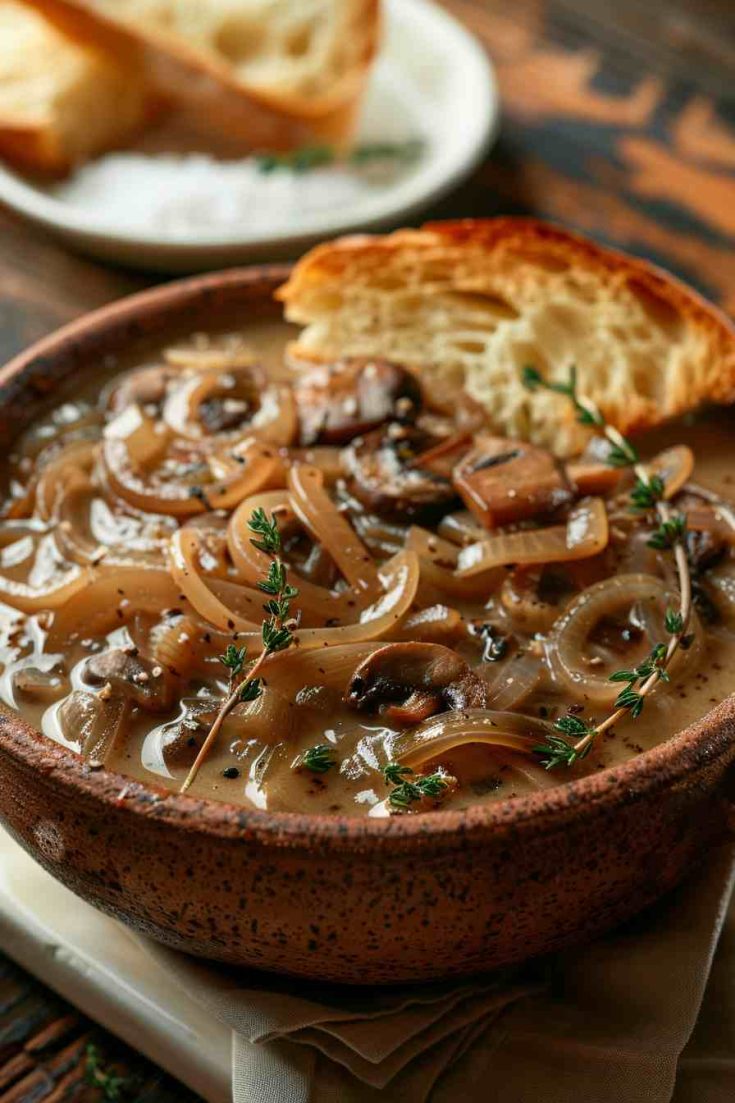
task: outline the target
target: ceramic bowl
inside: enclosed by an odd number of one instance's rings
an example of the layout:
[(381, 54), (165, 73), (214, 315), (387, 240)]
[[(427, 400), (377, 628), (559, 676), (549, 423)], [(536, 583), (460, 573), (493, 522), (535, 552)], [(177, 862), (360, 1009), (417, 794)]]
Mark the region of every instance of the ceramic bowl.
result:
[[(648, 905), (676, 883), (728, 829), (730, 769), (735, 758), (735, 698), (731, 697), (686, 731), (621, 766), (532, 795), (466, 811), (377, 820), (262, 812), (171, 794), (106, 771), (91, 771), (76, 755), (49, 741), (13, 714), (0, 713), (0, 814), (7, 828), (47, 870), (82, 897), (141, 932), (195, 955), (316, 979), (366, 984), (424, 980), (490, 969), (592, 937)], [(113, 356), (199, 328), (278, 316), (271, 294), (286, 274), (283, 268), (259, 268), (194, 279), (151, 291), (98, 311), (36, 345), (0, 372), (0, 430), (8, 441), (64, 378)]]

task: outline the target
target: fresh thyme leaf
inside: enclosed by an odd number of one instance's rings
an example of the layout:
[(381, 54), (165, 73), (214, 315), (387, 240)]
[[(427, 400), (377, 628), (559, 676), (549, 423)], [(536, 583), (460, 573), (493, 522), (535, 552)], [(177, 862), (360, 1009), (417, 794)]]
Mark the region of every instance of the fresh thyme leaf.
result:
[(425, 797), (432, 798), (440, 797), (449, 787), (450, 779), (445, 773), (437, 771), (429, 775), (417, 775), (410, 767), (402, 766), (396, 762), (390, 762), (383, 769), (383, 774), (386, 782), (394, 786), (388, 797), (388, 801), (391, 807), (401, 810), (405, 810)]
[(274, 560), (270, 563), (268, 577), (264, 580), (259, 580), (257, 583), (258, 588), (265, 593), (274, 594), (278, 594), (282, 592), (286, 585), (286, 570), (283, 564), (278, 560)]
[(571, 365), (568, 380), (551, 382), (544, 379), (540, 372), (534, 366), (525, 366), (522, 370), (522, 381), (525, 387), (530, 390), (544, 389), (568, 397), (572, 402), (576, 411), (578, 423), (583, 425), (600, 427), (604, 425), (604, 420), (597, 409), (580, 401), (577, 394), (577, 366)]
[(262, 683), (260, 678), (246, 679), (242, 684), (239, 695), (240, 702), (250, 702), (255, 700), (262, 694)]
[(627, 682), (632, 683), (636, 681), (638, 677), (634, 671), (628, 670), (618, 670), (609, 676), (609, 681), (614, 682)]
[(256, 167), (263, 175), (285, 170), (300, 174), (336, 163), (363, 167), (374, 162), (390, 160), (398, 162), (410, 163), (418, 158), (424, 149), (424, 142), (419, 139), (412, 139), (404, 142), (382, 142), (366, 143), (359, 145), (344, 157), (340, 158), (334, 148), (326, 144), (302, 147), (299, 149), (282, 153), (263, 154), (256, 157)]
[(684, 630), (684, 623), (683, 618), (680, 612), (669, 608), (665, 612), (665, 627), (667, 632), (671, 635), (678, 635)]
[(577, 420), (579, 424), (587, 426), (601, 426), (603, 423), (600, 414), (596, 411), (588, 408), (575, 400), (575, 405), (577, 412)]
[(631, 443), (625, 438), (621, 438), (620, 442), (612, 443), (605, 459), (606, 463), (613, 467), (620, 468), (634, 465), (640, 462), (638, 452)]
[(319, 744), (306, 750), (295, 763), (294, 769), (305, 769), (318, 774), (324, 774), (338, 764), (334, 754), (334, 748), (328, 744)]
[[(550, 733), (545, 743), (535, 746), (532, 751), (541, 757), (541, 765), (548, 770), (561, 766), (571, 767), (591, 750), (592, 740), (580, 750), (577, 745), (578, 741), (595, 735), (595, 729), (580, 717), (568, 713), (556, 719), (554, 726), (561, 734), (557, 736)], [(565, 736), (575, 741), (570, 744)]]
[(430, 775), (418, 777), (414, 783), (423, 796), (436, 797), (445, 791), (448, 787), (449, 783), (446, 777), (442, 773), (436, 772)]
[(281, 549), (281, 541), (277, 521), (273, 516), (269, 519), (263, 507), (257, 507), (253, 512), (248, 523), (249, 530), (261, 539), (251, 539), (251, 543), (260, 550), (272, 555), (279, 553)]
[(360, 166), (373, 162), (391, 159), (396, 161), (409, 162), (416, 160), (424, 150), (424, 142), (420, 139), (411, 139), (404, 142), (385, 142), (365, 143), (356, 147), (349, 156), (350, 163)]
[(121, 1076), (109, 1070), (106, 1066), (99, 1048), (91, 1043), (86, 1046), (86, 1058), (84, 1076), (86, 1083), (100, 1092), (104, 1100), (110, 1103), (118, 1103), (127, 1098), (131, 1098), (133, 1092), (138, 1086), (138, 1079), (133, 1076)]
[(675, 544), (683, 539), (686, 533), (686, 517), (681, 514), (676, 514), (661, 523), (647, 542), (648, 546), (660, 550), (670, 550)]
[(236, 677), (242, 672), (246, 659), (247, 651), (247, 647), (238, 648), (233, 644), (229, 644), (224, 654), (219, 656), (219, 662), (231, 671), (231, 677)]
[(567, 735), (577, 737), (582, 737), (588, 734), (591, 730), (588, 724), (579, 717), (569, 713), (559, 718), (555, 721), (554, 726), (557, 730)]
[(406, 775), (411, 775), (414, 771), (409, 767), (403, 766), (399, 763), (395, 762), (390, 762), (383, 767), (383, 775), (386, 782), (393, 785), (400, 785)]
[(261, 630), (263, 649), (251, 666), (248, 675), (244, 677), (246, 649), (229, 645), (219, 661), (231, 671), (228, 692), (211, 726), (181, 789), (185, 793), (194, 780), (227, 716), (239, 702), (250, 702), (259, 698), (263, 688), (262, 679), (257, 676), (265, 659), (270, 655), (288, 648), (294, 640), (291, 629), (295, 622), (289, 618), (291, 600), (298, 596), (298, 590), (287, 583), (287, 568), (280, 558), (281, 542), (280, 534), (275, 516), (269, 517), (261, 507), (253, 510), (248, 525), (257, 538), (250, 541), (271, 558), (266, 579), (257, 583), (262, 591), (273, 596), (263, 607), (269, 615), (263, 622)]
[(421, 791), (417, 785), (410, 781), (404, 781), (395, 787), (390, 793), (388, 798), (389, 804), (393, 807), (403, 810), (407, 809), (412, 804), (421, 800), (422, 795)]
[[(645, 660), (632, 670), (619, 670), (610, 675), (608, 680), (612, 682), (628, 682), (631, 692), (636, 683), (647, 680), (654, 672), (658, 672), (659, 676), (664, 680), (668, 680), (668, 675), (663, 665), (667, 655), (667, 648), (665, 644), (661, 643), (655, 646)], [(622, 690), (617, 702), (619, 707), (630, 707), (623, 703), (622, 699), (627, 690)]]
[(278, 170), (287, 169), (297, 173), (303, 173), (312, 169), (333, 163), (335, 159), (335, 153), (332, 147), (325, 145), (318, 145), (314, 146), (306, 146), (296, 150), (278, 154), (264, 154), (256, 157), (256, 165), (259, 171), (264, 174), (269, 174)]
[(639, 477), (636, 481), (631, 493), (631, 508), (635, 511), (647, 511), (653, 509), (659, 501), (663, 499), (665, 491), (665, 485), (660, 476), (654, 474), (649, 477), (647, 481)]
[(583, 754), (578, 753), (575, 746), (561, 736), (549, 735), (545, 743), (533, 746), (533, 752), (540, 757), (540, 763), (547, 771), (561, 766), (572, 767)]
[[(560, 735), (552, 735), (533, 749), (547, 770), (563, 765), (570, 766), (589, 752), (596, 737), (610, 729), (626, 710), (634, 720), (641, 715), (648, 693), (659, 680), (670, 681), (667, 666), (678, 648), (686, 652), (693, 638), (684, 634), (690, 615), (690, 591), (696, 604), (698, 591), (704, 596), (683, 557), (676, 555), (681, 603), (679, 611), (668, 609), (665, 615), (665, 627), (671, 638), (669, 644), (657, 644), (643, 663), (632, 670), (619, 670), (608, 676), (611, 682), (624, 684), (615, 702), (615, 712), (593, 728), (572, 715), (560, 718), (555, 725)], [(572, 367), (567, 382), (547, 382), (535, 367), (528, 365), (521, 370), (522, 383), (531, 391), (541, 388), (567, 396), (574, 405), (579, 423), (599, 427), (610, 446), (606, 461), (613, 467), (633, 466), (637, 477), (631, 494), (630, 505), (633, 510), (643, 512), (655, 510), (660, 522), (649, 542), (650, 546), (663, 550), (679, 549), (686, 533), (685, 517), (671, 514), (665, 500), (666, 487), (661, 477), (644, 469), (634, 446), (613, 427), (607, 424), (598, 407), (578, 396), (576, 368)]]
[(529, 390), (533, 391), (543, 386), (544, 382), (543, 378), (538, 370), (532, 366), (528, 365), (523, 367), (521, 375), (523, 385)]
[(262, 638), (264, 649), (267, 653), (273, 653), (286, 649), (290, 644), (293, 638), (290, 629), (279, 623), (279, 616), (273, 616), (263, 623), (262, 630)]
[(404, 780), (391, 791), (388, 798), (389, 804), (397, 809), (404, 810), (425, 797), (435, 798), (443, 794), (449, 786), (449, 781), (444, 774), (437, 772), (430, 775), (414, 775), (414, 780)]
[(628, 710), (635, 720), (641, 713), (643, 709), (645, 700), (641, 694), (630, 686), (628, 686), (619, 694), (615, 702), (615, 707)]

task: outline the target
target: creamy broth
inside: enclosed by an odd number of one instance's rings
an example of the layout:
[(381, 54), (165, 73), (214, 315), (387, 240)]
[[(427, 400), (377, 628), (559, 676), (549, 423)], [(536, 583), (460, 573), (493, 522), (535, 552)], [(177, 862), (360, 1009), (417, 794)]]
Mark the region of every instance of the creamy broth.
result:
[[(190, 338), (126, 371), (76, 385), (17, 440), (4, 474), (4, 516), (0, 528), (2, 700), (50, 738), (86, 756), (90, 763), (169, 790), (179, 791), (227, 693), (227, 672), (218, 657), (230, 642), (258, 656), (257, 635), (240, 629), (263, 619), (250, 550), (233, 553), (233, 516), (243, 503), (263, 504), (281, 517), (289, 581), (303, 592), (292, 601), (298, 643), (264, 662), (260, 697), (231, 711), (190, 789), (194, 795), (266, 809), (388, 816), (391, 785), (381, 772), (417, 730), (476, 711), (515, 712), (533, 735), (568, 712), (599, 721), (611, 711), (611, 703), (571, 689), (558, 670), (558, 624), (581, 595), (617, 576), (635, 574), (659, 579), (657, 594), (603, 619), (580, 644), (580, 664), (601, 683), (616, 669), (634, 667), (663, 639), (663, 607), (676, 601), (676, 578), (669, 553), (645, 547), (654, 523), (630, 515), (626, 473), (614, 488), (593, 495), (570, 491), (571, 469), (551, 475), (550, 497), (534, 513), (492, 515), (493, 528), (484, 531), (479, 513), (466, 510), (478, 471), (522, 460), (511, 441), (468, 470), (463, 503), (455, 492), (457, 466), (483, 436), (476, 409), (452, 418), (433, 396), (417, 396), (400, 374), (381, 374), (365, 399), (362, 374), (351, 375), (336, 407), (321, 411), (319, 379), (293, 403), (282, 358), (286, 327), (261, 325), (238, 337)], [(458, 744), (419, 764), (451, 780), (436, 801), (421, 799), (408, 812), (467, 807), (517, 795), (611, 766), (673, 735), (731, 693), (735, 656), (735, 560), (733, 542), (724, 530), (689, 536), (697, 602), (691, 647), (672, 664), (670, 684), (657, 686), (637, 720), (626, 716), (571, 770), (544, 771), (537, 756), (481, 743)], [(489, 536), (575, 525), (575, 509), (594, 536), (595, 516), (584, 503), (593, 496), (606, 518), (604, 548), (572, 562), (518, 569), (506, 562), (474, 575), (461, 572)], [(726, 501), (735, 499), (735, 430), (732, 411), (719, 410), (668, 427), (637, 442), (644, 457), (686, 443), (697, 456), (691, 481)], [(324, 501), (353, 536), (324, 551), (308, 526), (289, 518), (287, 481), (304, 477), (307, 500)], [(372, 606), (399, 601), (413, 562), (419, 565), (417, 589), (379, 637), (344, 643), (339, 631), (379, 615)], [(366, 551), (374, 591), (360, 613), (360, 587), (345, 584), (344, 565), (357, 547)], [(459, 672), (411, 681), (408, 674), (430, 645)], [(332, 767), (320, 773), (304, 767), (303, 755), (314, 746), (328, 748)], [(394, 651), (371, 686), (377, 649), (396, 641), (425, 649)], [(238, 482), (275, 458), (279, 469), (240, 495)], [(706, 513), (713, 505), (687, 488), (682, 508)], [(374, 473), (370, 448), (387, 449), (390, 435), (390, 464)], [(194, 559), (172, 578), (171, 561), (189, 546)], [(382, 386), (394, 406), (382, 421), (375, 397)], [(252, 418), (261, 451), (241, 451)], [(408, 490), (392, 497), (392, 471), (397, 463)], [(325, 635), (319, 647), (307, 649), (309, 632)], [(47, 605), (33, 598), (45, 591), (54, 595)], [(250, 542), (241, 524), (238, 549)], [(399, 459), (403, 439), (411, 458)]]

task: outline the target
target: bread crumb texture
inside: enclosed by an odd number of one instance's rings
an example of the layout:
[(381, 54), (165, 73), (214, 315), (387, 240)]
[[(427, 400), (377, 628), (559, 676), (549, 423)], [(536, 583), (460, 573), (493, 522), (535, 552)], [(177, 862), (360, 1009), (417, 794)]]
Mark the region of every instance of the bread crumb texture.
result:
[(638, 431), (708, 402), (735, 402), (735, 328), (730, 320), (681, 283), (647, 263), (598, 246), (583, 237), (533, 220), (498, 219), (436, 224), (379, 237), (350, 237), (316, 248), (299, 262), (279, 295), (286, 303), (286, 318), (305, 327), (290, 349), (293, 359), (331, 361), (346, 356), (385, 356), (419, 371), (436, 402), (448, 404), (461, 387), (484, 406), (496, 431), (547, 446), (563, 457), (580, 452), (591, 434), (577, 423), (568, 400), (545, 391), (529, 392), (520, 382), (523, 366), (533, 366), (550, 380), (567, 380), (571, 365), (577, 368), (580, 392), (598, 404), (606, 418), (624, 432)]
[(216, 64), (227, 66), (235, 77), (248, 87), (281, 94), (288, 93), (307, 98), (331, 95), (333, 89), (362, 68), (372, 55), (377, 9), (376, 0), (174, 0), (87, 0), (86, 6), (133, 26), (167, 33), (171, 39), (203, 51)]
[(0, 154), (25, 166), (45, 171), (62, 172), (91, 155), (125, 140), (142, 124), (147, 112), (147, 94), (135, 71), (120, 62), (109, 52), (72, 39), (38, 13), (16, 0), (0, 0)]

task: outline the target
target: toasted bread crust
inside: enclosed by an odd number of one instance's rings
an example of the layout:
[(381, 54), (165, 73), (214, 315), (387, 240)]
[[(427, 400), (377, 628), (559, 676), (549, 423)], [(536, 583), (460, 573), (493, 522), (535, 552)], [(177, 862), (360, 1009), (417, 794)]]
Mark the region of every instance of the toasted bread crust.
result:
[(67, 26), (86, 36), (102, 35), (106, 41), (116, 41), (124, 48), (137, 48), (143, 55), (154, 85), (173, 99), (188, 102), (211, 122), (255, 148), (290, 149), (318, 141), (341, 143), (351, 136), (371, 65), (378, 50), (380, 26), (380, 0), (358, 0), (361, 15), (355, 22), (355, 35), (360, 40), (359, 62), (339, 79), (327, 93), (309, 97), (287, 90), (277, 91), (246, 84), (224, 60), (172, 33), (148, 24), (143, 26), (97, 6), (90, 0), (28, 0), (29, 4), (53, 18), (65, 20)]
[[(315, 248), (297, 264), (290, 279), (279, 291), (288, 319), (307, 327), (289, 350), (294, 358), (328, 359), (351, 352), (411, 357), (407, 337), (415, 326), (416, 356), (412, 363), (443, 391), (461, 383), (487, 407), (498, 430), (534, 439), (568, 455), (582, 447), (588, 435), (576, 426), (569, 404), (553, 395), (521, 393), (517, 372), (499, 368), (494, 354), (510, 362), (512, 341), (536, 353), (546, 374), (559, 379), (568, 369), (564, 350), (592, 352), (595, 364), (577, 363), (583, 390), (601, 406), (606, 417), (624, 433), (642, 430), (706, 403), (735, 403), (735, 324), (682, 282), (647, 262), (599, 245), (578, 234), (531, 219), (501, 218), (437, 223), (384, 236), (354, 236)], [(493, 322), (494, 331), (463, 334), (456, 299), (474, 299), (508, 315)], [(454, 328), (458, 345), (465, 336), (468, 351), (451, 362), (445, 350)], [(606, 377), (605, 360), (615, 361), (614, 378)], [(380, 323), (371, 328), (368, 312), (381, 312)], [(390, 321), (400, 312), (400, 334)], [(596, 325), (601, 337), (589, 337)], [(362, 311), (359, 324), (349, 322)]]
[(125, 53), (98, 39), (70, 34), (65, 25), (20, 0), (0, 0), (2, 23), (0, 58), (0, 156), (25, 169), (46, 174), (64, 174), (77, 162), (128, 141), (151, 119), (158, 105), (145, 88), (138, 65), (139, 49)]

